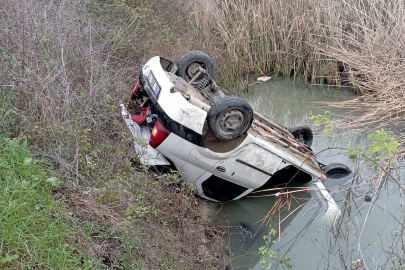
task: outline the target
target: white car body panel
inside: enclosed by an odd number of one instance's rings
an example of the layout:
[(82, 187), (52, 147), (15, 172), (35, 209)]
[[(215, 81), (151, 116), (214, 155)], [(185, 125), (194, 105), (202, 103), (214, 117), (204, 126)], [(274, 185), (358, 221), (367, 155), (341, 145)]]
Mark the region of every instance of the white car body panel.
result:
[[(246, 158), (250, 155), (255, 159), (257, 159), (253, 153), (248, 153), (245, 149), (258, 146), (252, 145), (246, 146), (239, 150), (234, 152), (234, 156), (224, 157), (226, 158), (220, 157), (215, 158), (207, 157), (197, 150), (199, 147), (189, 142), (174, 134), (170, 134), (168, 138), (156, 149), (166, 156), (171, 159), (174, 157), (179, 160), (179, 164), (176, 165), (183, 177), (187, 182), (194, 183), (203, 175), (202, 173), (209, 172), (229, 181), (245, 187), (255, 189), (263, 185), (271, 176), (240, 163), (236, 162), (237, 157), (244, 159), (248, 162), (252, 162), (252, 160)], [(218, 166), (222, 166), (226, 168), (226, 172), (221, 172), (216, 169)], [(189, 164), (193, 165), (194, 171), (188, 170)], [(275, 157), (280, 162), (281, 162), (281, 158)], [(266, 163), (270, 163), (273, 161), (269, 161)], [(197, 170), (194, 168), (200, 168)]]
[[(152, 69), (154, 76), (159, 78), (161, 90), (158, 97), (158, 103), (169, 117), (175, 121), (178, 122), (200, 134), (202, 134), (204, 124), (207, 113), (203, 110), (191, 104), (178, 92), (172, 93), (171, 92), (173, 85), (170, 81), (163, 70), (160, 65), (160, 58), (157, 56), (149, 60), (147, 64), (143, 68), (143, 72), (145, 76), (149, 76)], [(152, 68), (157, 65), (160, 68)]]
[[(242, 193), (232, 199), (235, 200), (241, 198), (268, 182), (272, 175), (287, 166), (291, 165), (305, 172), (311, 176), (311, 182), (314, 188), (310, 191), (314, 198), (321, 197), (323, 202), (327, 203), (327, 213), (338, 213), (338, 207), (322, 183), (327, 178), (315, 161), (311, 158), (304, 157), (302, 153), (285, 142), (269, 134), (270, 140), (254, 135), (251, 130), (240, 145), (225, 153), (215, 152), (205, 147), (204, 144), (198, 145), (185, 135), (185, 139), (171, 132), (168, 136), (155, 150), (148, 144), (151, 131), (147, 125), (142, 126), (134, 123), (122, 104), (122, 116), (135, 138), (135, 149), (142, 162), (148, 165), (169, 165), (167, 158), (171, 160), (186, 182), (195, 184), (197, 193), (203, 198), (213, 201), (217, 200), (206, 196), (202, 186), (206, 180), (214, 176), (244, 188)], [(142, 68), (142, 74), (148, 79), (148, 83), (154, 92), (158, 92), (155, 102), (160, 106), (168, 118), (202, 136), (207, 115), (206, 111), (192, 104), (179, 91), (172, 91), (173, 85), (162, 66), (160, 57), (156, 56), (149, 60)], [(149, 82), (149, 80), (157, 80), (158, 82)]]

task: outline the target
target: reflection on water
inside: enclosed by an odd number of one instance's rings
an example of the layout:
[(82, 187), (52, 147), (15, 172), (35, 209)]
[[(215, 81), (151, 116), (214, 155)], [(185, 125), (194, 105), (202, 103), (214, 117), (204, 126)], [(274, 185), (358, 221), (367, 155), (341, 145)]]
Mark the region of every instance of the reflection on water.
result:
[[(339, 219), (332, 225), (324, 222), (325, 209), (306, 192), (304, 186), (297, 181), (289, 186), (302, 187), (303, 191), (290, 193), (286, 196), (276, 196), (277, 190), (270, 193), (255, 193), (250, 195), (271, 195), (264, 197), (248, 197), (222, 205), (213, 203), (212, 215), (214, 222), (222, 232), (226, 232), (224, 238), (232, 254), (231, 269), (263, 269), (260, 265), (259, 247), (264, 245), (263, 236), (269, 234), (270, 227), (278, 232), (273, 238), (276, 242), (271, 248), (276, 254), (279, 260), (271, 259), (273, 269), (286, 269), (285, 265), (280, 263), (281, 258), (289, 258), (295, 269), (395, 269), (405, 257), (402, 244), (398, 241), (394, 243), (399, 230), (404, 222), (404, 208), (398, 185), (386, 178), (374, 177), (372, 182), (366, 180), (374, 173), (362, 167), (358, 168), (347, 156), (345, 150), (335, 148), (353, 145), (367, 145), (366, 135), (343, 130), (338, 131), (339, 136), (334, 139), (324, 137), (321, 130), (315, 129), (313, 147), (315, 153), (322, 152), (318, 155), (324, 164), (339, 162), (347, 165), (357, 174), (338, 179), (327, 179), (324, 183), (340, 206), (342, 213)], [(273, 79), (264, 83), (256, 83), (247, 95), (247, 99), (253, 108), (287, 127), (294, 124), (312, 124), (308, 118), (312, 114), (321, 114), (330, 110), (332, 119), (337, 119), (348, 112), (341, 111), (336, 108), (321, 107), (315, 102), (331, 101), (338, 102), (356, 97), (349, 89), (338, 90), (332, 87), (309, 87), (294, 85), (292, 80)], [(372, 201), (367, 203), (364, 199), (364, 193), (373, 195)], [(400, 173), (392, 173), (399, 179)], [(387, 249), (391, 249), (391, 255), (387, 255)]]
[[(272, 79), (264, 83), (255, 83), (247, 96), (247, 100), (253, 108), (266, 115), (271, 117), (279, 123), (285, 126), (288, 126), (299, 123), (309, 123), (308, 117), (312, 114), (320, 114), (325, 111), (316, 106), (314, 102), (332, 101), (337, 102), (346, 100), (356, 97), (349, 88), (343, 88), (339, 91), (334, 87), (323, 87), (296, 85), (292, 79)], [(334, 114), (343, 112), (334, 111), (327, 109)]]

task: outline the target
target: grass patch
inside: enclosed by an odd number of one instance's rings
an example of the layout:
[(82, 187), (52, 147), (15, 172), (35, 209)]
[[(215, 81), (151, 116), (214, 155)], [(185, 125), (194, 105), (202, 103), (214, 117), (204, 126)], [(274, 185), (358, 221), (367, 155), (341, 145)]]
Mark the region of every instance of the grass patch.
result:
[(83, 251), (79, 249), (75, 242), (77, 231), (66, 223), (66, 217), (65, 213), (66, 207), (63, 203), (53, 200), (52, 191), (58, 183), (56, 178), (47, 176), (46, 172), (41, 166), (41, 162), (33, 159), (25, 139), (10, 139), (0, 134), (0, 255), (0, 269), (33, 269), (88, 269), (92, 267), (94, 262), (90, 260)]
[(99, 182), (93, 187), (74, 187), (68, 184), (60, 185), (60, 180), (55, 177), (48, 177), (46, 167), (57, 173), (61, 173), (47, 160), (35, 160), (28, 147), (26, 139), (10, 139), (1, 134), (0, 139), (0, 218), (0, 268), (9, 269), (95, 269), (99, 268), (116, 269), (154, 269), (162, 268), (179, 269), (211, 269), (219, 267), (223, 264), (222, 240), (214, 235), (207, 238), (206, 232), (211, 226), (205, 211), (207, 203), (193, 195), (193, 187), (184, 183), (176, 173), (168, 174), (152, 173), (141, 167), (134, 167), (124, 158), (127, 153), (122, 151), (117, 154), (117, 160), (109, 164), (101, 163), (93, 164), (93, 172), (87, 172), (86, 177), (94, 178), (100, 176)]

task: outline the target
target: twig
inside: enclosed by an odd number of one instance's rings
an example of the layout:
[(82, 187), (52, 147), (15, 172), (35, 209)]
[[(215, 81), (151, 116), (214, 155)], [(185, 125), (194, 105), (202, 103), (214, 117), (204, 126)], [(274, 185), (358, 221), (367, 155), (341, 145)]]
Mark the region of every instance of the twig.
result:
[[(402, 186), (400, 182), (389, 173), (386, 169), (381, 166), (380, 167), (381, 171), (382, 170), (394, 180), (399, 186), (402, 190), (403, 191), (405, 191), (404, 187)], [(388, 163), (387, 168), (389, 165)]]
[(225, 203), (222, 203), (221, 207), (220, 208), (216, 213), (215, 215), (216, 217), (221, 210), (222, 210), (225, 205)]
[(44, 158), (50, 159), (57, 163), (68, 171), (76, 176), (78, 180), (79, 180), (86, 185), (84, 186), (90, 186), (90, 183), (78, 172), (73, 169), (71, 165), (61, 158), (59, 157), (43, 153), (38, 153), (40, 152), (37, 151), (33, 152), (34, 155), (39, 157)]
[(315, 156), (325, 151), (330, 150), (338, 149), (341, 150), (347, 150), (347, 148), (339, 147), (329, 147), (327, 148), (322, 150), (314, 154), (314, 156)]

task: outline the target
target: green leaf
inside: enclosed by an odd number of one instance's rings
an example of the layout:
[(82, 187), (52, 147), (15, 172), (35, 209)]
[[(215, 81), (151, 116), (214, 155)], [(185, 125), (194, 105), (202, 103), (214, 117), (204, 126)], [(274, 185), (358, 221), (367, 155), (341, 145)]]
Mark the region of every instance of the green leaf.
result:
[(54, 177), (50, 177), (46, 179), (46, 182), (51, 184), (52, 186), (59, 187), (59, 186), (61, 182), (59, 179), (60, 178)]
[(24, 166), (25, 164), (26, 166), (31, 164), (33, 159), (29, 157), (30, 158), (25, 158), (23, 162)]

